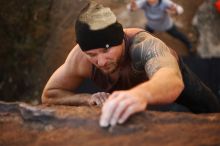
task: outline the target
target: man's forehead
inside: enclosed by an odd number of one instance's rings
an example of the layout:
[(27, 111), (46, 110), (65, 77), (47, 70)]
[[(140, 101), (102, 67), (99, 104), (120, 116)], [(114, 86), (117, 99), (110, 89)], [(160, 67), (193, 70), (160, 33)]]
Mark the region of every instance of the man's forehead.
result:
[(92, 50), (83, 51), (86, 53), (97, 53), (101, 52), (107, 48), (96, 48), (94, 49), (90, 49)]

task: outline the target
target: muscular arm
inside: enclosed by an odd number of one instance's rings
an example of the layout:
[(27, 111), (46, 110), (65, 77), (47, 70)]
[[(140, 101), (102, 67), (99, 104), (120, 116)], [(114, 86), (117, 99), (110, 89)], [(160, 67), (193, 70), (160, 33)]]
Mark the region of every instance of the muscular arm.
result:
[[(134, 47), (132, 52), (133, 56), (132, 58), (136, 58), (136, 65), (140, 65), (135, 67), (137, 68), (141, 66), (145, 69), (146, 74), (151, 79), (131, 89), (131, 91), (139, 96), (142, 96), (148, 99), (147, 100), (148, 104), (163, 104), (170, 103), (176, 100), (179, 95), (183, 89), (184, 85), (183, 84), (181, 73), (178, 64), (177, 59), (171, 54), (170, 50), (163, 42), (156, 38), (145, 33), (141, 33), (137, 35), (137, 36), (132, 47)], [(145, 94), (145, 90), (149, 92), (149, 95)]]
[(91, 95), (82, 94), (84, 95), (74, 93), (74, 89), (76, 89), (85, 78), (90, 76), (90, 72), (91, 66), (77, 45), (70, 53), (67, 58), (64, 64), (57, 69), (50, 78), (45, 87), (42, 96), (42, 103), (51, 104), (73, 105), (87, 105), (88, 103), (88, 96), (90, 96)]
[(145, 70), (146, 74), (150, 79), (128, 90), (116, 91), (111, 94), (102, 109), (102, 114), (100, 120), (100, 126), (105, 127), (109, 125), (114, 125), (117, 123), (123, 124), (126, 121), (128, 117), (135, 113), (140, 112), (145, 110), (148, 104), (154, 105), (159, 104), (166, 104), (174, 102), (182, 91), (184, 87), (181, 74), (178, 65), (177, 60), (171, 53), (169, 49), (163, 42), (144, 32), (137, 34), (134, 40), (132, 47), (131, 57), (134, 63), (133, 68), (137, 70)]

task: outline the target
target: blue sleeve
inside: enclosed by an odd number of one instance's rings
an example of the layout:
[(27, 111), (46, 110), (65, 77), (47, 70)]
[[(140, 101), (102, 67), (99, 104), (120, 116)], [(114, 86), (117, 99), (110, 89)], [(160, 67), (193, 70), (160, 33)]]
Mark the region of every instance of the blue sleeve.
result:
[(146, 5), (146, 0), (136, 0), (137, 7), (141, 9), (144, 9), (145, 3)]

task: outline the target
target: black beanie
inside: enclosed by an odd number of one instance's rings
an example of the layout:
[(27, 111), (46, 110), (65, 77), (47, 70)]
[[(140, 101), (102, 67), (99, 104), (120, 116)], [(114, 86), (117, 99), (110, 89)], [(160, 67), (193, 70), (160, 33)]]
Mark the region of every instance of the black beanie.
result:
[(114, 46), (120, 45), (122, 43), (124, 34), (122, 25), (121, 24), (117, 22), (116, 17), (110, 9), (110, 8), (103, 7), (103, 6), (92, 1), (81, 11), (81, 12), (76, 21), (75, 25), (76, 41), (79, 45), (83, 51), (85, 51), (98, 48), (108, 48)]

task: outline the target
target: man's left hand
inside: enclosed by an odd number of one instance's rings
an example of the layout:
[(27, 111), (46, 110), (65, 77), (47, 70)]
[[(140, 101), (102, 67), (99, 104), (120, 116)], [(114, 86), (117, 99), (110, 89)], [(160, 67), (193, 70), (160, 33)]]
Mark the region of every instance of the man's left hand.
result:
[(146, 109), (147, 103), (147, 98), (137, 96), (130, 91), (129, 90), (127, 91), (117, 91), (110, 95), (106, 102), (104, 104), (102, 108), (102, 112), (100, 120), (100, 126), (102, 127), (106, 127), (110, 125), (113, 126), (117, 124), (117, 123), (121, 124), (125, 122), (132, 114), (143, 111)]
[(89, 104), (92, 105), (102, 106), (107, 99), (110, 94), (105, 92), (99, 92), (92, 94), (92, 95), (89, 101)]

